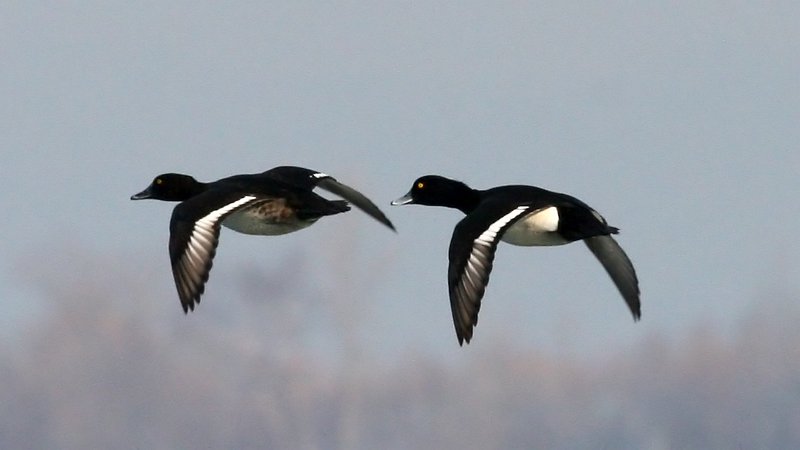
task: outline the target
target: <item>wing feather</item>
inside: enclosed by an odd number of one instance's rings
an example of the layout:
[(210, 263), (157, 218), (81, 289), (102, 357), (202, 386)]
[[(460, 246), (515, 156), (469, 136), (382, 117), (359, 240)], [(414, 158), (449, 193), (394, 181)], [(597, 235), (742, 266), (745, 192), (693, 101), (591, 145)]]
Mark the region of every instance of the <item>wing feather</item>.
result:
[(496, 205), (489, 203), (483, 205), (468, 215), (456, 226), (450, 243), (448, 279), (451, 307), (456, 333), (460, 346), (472, 338), (474, 327), (477, 323), (482, 298), (489, 280), (496, 248), (503, 233), (514, 223), (529, 212), (531, 206), (523, 205), (505, 213), (489, 215), (487, 213), (496, 209)]
[(209, 276), (218, 243), (218, 239), (222, 220), (233, 212), (258, 202), (257, 196), (237, 194), (220, 206), (210, 209), (201, 205), (217, 203), (210, 200), (218, 200), (219, 193), (209, 192), (197, 196), (180, 204), (174, 209), (170, 224), (170, 236), (169, 249), (174, 280), (184, 312), (192, 311), (199, 302)]
[(264, 174), (281, 181), (287, 183), (309, 190), (319, 187), (344, 199), (394, 231), (396, 231), (394, 226), (381, 210), (368, 198), (357, 190), (338, 181), (333, 177), (327, 174), (309, 169), (295, 166), (279, 166), (264, 172)]
[(634, 268), (629, 258), (616, 241), (611, 235), (598, 235), (583, 240), (589, 249), (601, 263), (615, 284), (630, 310), (635, 320), (639, 320), (641, 316), (640, 301), (640, 291), (638, 283), (638, 279)]

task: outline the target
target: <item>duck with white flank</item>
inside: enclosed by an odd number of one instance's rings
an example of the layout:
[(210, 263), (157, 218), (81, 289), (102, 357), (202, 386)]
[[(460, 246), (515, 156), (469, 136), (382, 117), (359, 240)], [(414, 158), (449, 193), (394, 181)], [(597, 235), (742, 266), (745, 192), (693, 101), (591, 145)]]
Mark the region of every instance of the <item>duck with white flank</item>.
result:
[(417, 179), (408, 193), (391, 205), (417, 204), (455, 208), (467, 214), (454, 229), (449, 248), (448, 284), (453, 319), (459, 344), (470, 341), (491, 270), (495, 252), (500, 240), (518, 246), (544, 246), (561, 245), (582, 239), (604, 267), (614, 282), (636, 320), (641, 317), (638, 280), (633, 265), (625, 253), (611, 235), (618, 233), (618, 229), (609, 225), (599, 213), (574, 197), (531, 186), (519, 185), (500, 186), (486, 190), (475, 190), (460, 182), (433, 174)]

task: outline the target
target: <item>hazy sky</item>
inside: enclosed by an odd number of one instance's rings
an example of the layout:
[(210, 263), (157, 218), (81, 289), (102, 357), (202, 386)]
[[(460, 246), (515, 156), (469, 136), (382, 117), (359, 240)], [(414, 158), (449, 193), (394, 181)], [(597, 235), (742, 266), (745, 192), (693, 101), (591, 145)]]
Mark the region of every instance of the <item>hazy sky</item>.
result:
[[(301, 320), (355, 330), (349, 338), (372, 360), (392, 365), (404, 351), (459, 365), (478, 361), (468, 355), (505, 347), (600, 361), (653, 337), (681, 343), (698, 326), (729, 337), (773, 294), (796, 301), (800, 295), (800, 203), (798, 199), (800, 166), (800, 5), (791, 1), (755, 2), (457, 2), (147, 2), (81, 2), (7, 2), (0, 10), (0, 139), (6, 236), (0, 252), (0, 336), (9, 342), (24, 341), (60, 292), (82, 279), (130, 276), (118, 289), (146, 283), (149, 293), (131, 301), (179, 329), (192, 323), (252, 321), (270, 313), (271, 296), (295, 292)], [(460, 212), (419, 206), (391, 207), (387, 203), (405, 193), (417, 176), (430, 173), (448, 175), (480, 188), (516, 183), (536, 185), (580, 197), (623, 231), (618, 240), (637, 267), (642, 289), (642, 321), (635, 324), (609, 278), (582, 244), (550, 248), (520, 248), (501, 244), (472, 345), (459, 349), (451, 321), (446, 283), (447, 245)], [(358, 211), (324, 219), (310, 229), (282, 237), (251, 237), (225, 230), (203, 301), (194, 314), (184, 318), (169, 270), (166, 242), (171, 203), (128, 201), (160, 172), (185, 172), (205, 181), (285, 164), (301, 165), (329, 173), (377, 201), (398, 227), (395, 235)], [(242, 319), (225, 307), (229, 297), (246, 293), (253, 309)], [(332, 345), (322, 332), (298, 345), (319, 358)], [(58, 309), (80, 315), (86, 303)], [(291, 324), (282, 339), (291, 341)]]

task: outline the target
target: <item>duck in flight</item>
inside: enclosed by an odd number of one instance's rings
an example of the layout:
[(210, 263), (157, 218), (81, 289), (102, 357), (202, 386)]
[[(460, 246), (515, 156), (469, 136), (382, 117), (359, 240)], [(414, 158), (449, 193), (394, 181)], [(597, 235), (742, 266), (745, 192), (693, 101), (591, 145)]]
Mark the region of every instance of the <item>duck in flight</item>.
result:
[[(280, 166), (259, 174), (236, 175), (204, 184), (187, 175), (170, 173), (157, 176), (145, 190), (132, 196), (131, 200), (152, 199), (181, 202), (174, 208), (170, 222), (169, 251), (174, 279), (184, 312), (188, 313), (199, 302), (209, 275), (218, 242), (221, 225), (244, 234), (261, 235), (278, 235), (293, 232), (310, 226), (322, 217), (349, 211), (349, 202), (392, 230), (394, 226), (373, 202), (356, 190), (321, 172), (294, 166)], [(329, 200), (312, 191), (316, 186), (339, 196), (345, 200)]]
[(470, 341), (492, 267), (496, 249), (500, 240), (519, 246), (554, 246), (582, 240), (603, 266), (615, 284), (636, 320), (641, 317), (638, 280), (632, 263), (613, 237), (620, 230), (609, 225), (599, 213), (574, 197), (531, 186), (519, 185), (500, 186), (486, 190), (475, 190), (461, 182), (435, 175), (428, 175), (417, 179), (406, 195), (392, 202), (392, 205), (416, 204), (448, 207), (460, 210), (466, 215), (455, 227), (449, 247), (448, 283), (452, 314), (459, 345)]

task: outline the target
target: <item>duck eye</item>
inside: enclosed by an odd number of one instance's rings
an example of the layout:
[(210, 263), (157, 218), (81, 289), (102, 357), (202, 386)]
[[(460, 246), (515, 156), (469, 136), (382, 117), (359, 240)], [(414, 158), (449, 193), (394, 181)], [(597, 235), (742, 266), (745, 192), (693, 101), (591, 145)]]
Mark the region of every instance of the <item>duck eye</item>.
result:
[(423, 189), (425, 186), (426, 185), (422, 182), (418, 182), (416, 186), (418, 190), (419, 189)]
[(164, 181), (160, 178), (156, 178), (154, 182), (157, 185), (161, 185), (163, 182)]

